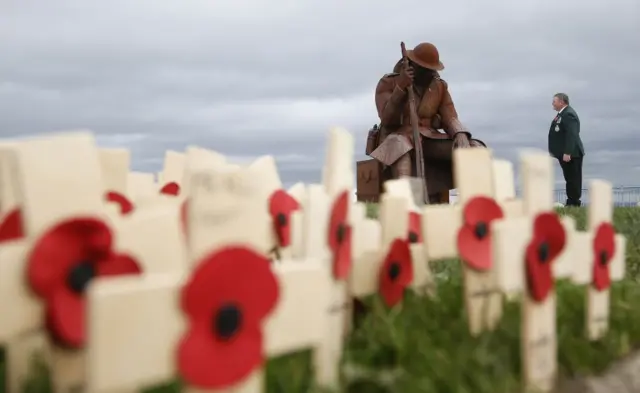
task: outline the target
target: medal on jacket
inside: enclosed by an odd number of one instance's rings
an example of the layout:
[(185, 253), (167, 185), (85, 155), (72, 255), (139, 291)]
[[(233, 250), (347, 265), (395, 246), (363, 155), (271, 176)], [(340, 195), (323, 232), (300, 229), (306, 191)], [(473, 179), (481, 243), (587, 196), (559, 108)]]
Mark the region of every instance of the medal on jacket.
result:
[(560, 126), (556, 125), (554, 130), (557, 132), (559, 132), (559, 127)]
[(559, 124), (561, 123), (561, 119), (563, 119), (559, 116), (557, 116), (557, 118), (556, 123)]

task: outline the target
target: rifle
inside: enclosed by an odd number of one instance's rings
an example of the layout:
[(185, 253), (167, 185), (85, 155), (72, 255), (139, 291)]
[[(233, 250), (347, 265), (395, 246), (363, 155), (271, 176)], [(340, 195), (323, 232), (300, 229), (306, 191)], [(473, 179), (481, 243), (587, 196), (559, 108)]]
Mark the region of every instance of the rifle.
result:
[[(412, 84), (407, 88), (410, 111), (410, 123), (412, 127), (413, 138), (415, 158), (416, 176), (420, 181), (422, 186), (423, 199), (425, 204), (429, 203), (428, 193), (424, 171), (424, 158), (418, 125), (419, 123), (416, 108), (415, 96)], [(408, 58), (404, 42), (401, 42), (401, 47), (403, 62), (405, 69), (408, 67)]]

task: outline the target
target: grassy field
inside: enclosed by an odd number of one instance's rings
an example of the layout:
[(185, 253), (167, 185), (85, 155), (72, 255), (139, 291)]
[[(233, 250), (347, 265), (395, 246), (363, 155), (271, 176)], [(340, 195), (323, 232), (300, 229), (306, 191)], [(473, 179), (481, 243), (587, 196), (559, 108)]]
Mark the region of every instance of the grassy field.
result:
[[(343, 358), (344, 388), (339, 393), (484, 393), (518, 392), (520, 367), (519, 350), (519, 308), (517, 304), (508, 304), (502, 322), (496, 331), (472, 339), (468, 334), (464, 313), (459, 262), (454, 260), (437, 262), (433, 265), (439, 281), (437, 299), (420, 299), (409, 295), (401, 309), (386, 310), (377, 297), (366, 300), (370, 310), (348, 340)], [(640, 273), (640, 208), (620, 208), (615, 210), (615, 225), (618, 232), (627, 235), (627, 279), (614, 285), (612, 292), (611, 327), (609, 335), (599, 342), (589, 342), (583, 338), (584, 289), (565, 282), (557, 283), (558, 306), (559, 361), (562, 380), (599, 372), (640, 345), (640, 313), (635, 313), (633, 304), (640, 304), (640, 289), (637, 284)], [(312, 385), (312, 367), (309, 353), (301, 353), (269, 361), (267, 372), (268, 393), (320, 393)], [(35, 375), (25, 387), (24, 393), (50, 393), (45, 370), (39, 366), (34, 371)], [(561, 209), (560, 213), (576, 217), (579, 229), (584, 229), (586, 218), (584, 209)], [(146, 393), (171, 393), (180, 391), (177, 383), (150, 389)]]

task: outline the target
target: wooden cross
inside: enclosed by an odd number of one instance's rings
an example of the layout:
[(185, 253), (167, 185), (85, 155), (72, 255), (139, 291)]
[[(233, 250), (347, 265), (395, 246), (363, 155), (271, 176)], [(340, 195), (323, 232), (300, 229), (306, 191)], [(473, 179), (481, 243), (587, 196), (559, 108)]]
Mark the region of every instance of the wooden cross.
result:
[(523, 215), (523, 205), (521, 199), (516, 198), (515, 182), (513, 165), (510, 161), (494, 158), (492, 162), (493, 166), (493, 173), (495, 200), (499, 202), (502, 208), (505, 217), (515, 217)]
[[(0, 265), (4, 263), (6, 254), (1, 251), (5, 244), (10, 244), (23, 237), (23, 231), (20, 204), (18, 200), (19, 189), (16, 180), (16, 167), (14, 147), (16, 143), (2, 142), (0, 146), (0, 243)], [(28, 378), (34, 354), (41, 355), (46, 362), (46, 340), (44, 334), (28, 333), (3, 339), (0, 336), (0, 346), (4, 341), (5, 357), (5, 383), (4, 387), (8, 393), (22, 393), (23, 382)], [(3, 274), (2, 268), (0, 268), (0, 274)], [(7, 301), (7, 306), (13, 302)]]
[[(407, 204), (405, 213), (408, 217), (406, 229), (406, 237), (410, 244), (411, 256), (413, 263), (413, 279), (411, 282), (411, 287), (418, 295), (428, 295), (433, 296), (435, 293), (436, 283), (431, 270), (429, 260), (425, 249), (421, 225), (421, 210), (416, 202), (414, 191), (417, 189), (412, 185), (410, 177), (401, 179), (391, 180), (384, 182), (385, 191), (387, 195), (395, 196), (405, 199)], [(393, 216), (388, 216), (388, 220), (393, 218)]]
[(102, 148), (98, 150), (102, 173), (103, 186), (105, 203), (112, 214), (112, 218), (116, 220), (122, 215), (126, 215), (133, 212), (134, 206), (128, 195), (128, 177), (131, 159), (129, 150), (120, 148), (118, 149), (108, 149)]
[(305, 202), (302, 208), (305, 223), (303, 227), (304, 239), (303, 251), (306, 258), (319, 258), (329, 265), (333, 279), (329, 293), (330, 304), (327, 310), (328, 315), (324, 326), (325, 336), (322, 346), (315, 353), (316, 376), (318, 384), (323, 388), (338, 389), (339, 381), (338, 365), (342, 355), (344, 337), (349, 332), (351, 321), (351, 298), (348, 292), (348, 282), (351, 269), (353, 250), (352, 245), (353, 227), (351, 210), (353, 205), (351, 199), (355, 176), (353, 167), (354, 141), (353, 136), (347, 131), (341, 128), (332, 128), (329, 133), (325, 165), (323, 169), (323, 185), (307, 185)]
[(407, 234), (409, 220), (407, 199), (389, 194), (383, 194), (379, 206), (379, 223), (374, 220), (365, 220), (356, 230), (355, 236), (357, 240), (359, 258), (355, 260), (351, 281), (351, 294), (356, 297), (365, 297), (377, 292), (388, 307), (399, 305), (406, 289), (410, 287), (415, 279), (415, 270), (424, 267), (424, 261), (420, 256), (414, 257)]
[(556, 303), (553, 285), (555, 278), (569, 277), (572, 271), (574, 259), (565, 251), (571, 249), (573, 234), (573, 221), (569, 219), (561, 220), (553, 210), (553, 172), (551, 158), (545, 153), (528, 153), (521, 157), (521, 177), (523, 184), (525, 215), (496, 221), (492, 227), (493, 252), (499, 287), (506, 293), (522, 292), (521, 352), (524, 384), (526, 389), (547, 393), (553, 389), (557, 373)]
[(253, 166), (236, 170), (227, 168), (193, 169), (191, 173), (189, 202), (187, 212), (187, 220), (189, 229), (188, 246), (191, 262), (198, 261), (214, 247), (224, 244), (251, 244), (256, 251), (266, 256), (270, 254), (273, 246), (272, 229), (272, 221), (267, 208), (264, 187), (258, 180), (262, 178), (264, 167)]
[[(142, 265), (145, 275), (172, 272), (182, 272), (188, 270), (186, 243), (183, 236), (181, 223), (177, 220), (175, 211), (169, 207), (165, 208), (145, 209), (140, 211), (125, 220), (120, 221), (116, 227), (117, 233), (117, 245), (118, 249), (132, 256)], [(163, 242), (164, 247), (157, 247), (159, 240)]]
[(183, 180), (185, 165), (185, 154), (183, 153), (170, 150), (166, 150), (165, 154), (162, 174), (158, 176), (159, 192), (168, 195), (180, 195), (180, 190)]
[(608, 182), (601, 180), (592, 180), (589, 191), (588, 226), (586, 231), (578, 233), (574, 253), (575, 262), (574, 267), (573, 282), (580, 285), (587, 285), (586, 294), (587, 299), (586, 316), (586, 334), (589, 340), (598, 340), (607, 334), (609, 323), (610, 295), (610, 286), (612, 282), (622, 280), (625, 273), (625, 262), (626, 238), (622, 235), (616, 234), (613, 225), (613, 204), (612, 185)]
[(291, 253), (291, 260), (299, 259), (304, 257), (303, 247), (304, 248), (303, 232), (304, 222), (304, 214), (302, 207), (306, 200), (306, 185), (301, 182), (296, 183), (287, 190), (288, 195), (292, 197), (300, 206), (300, 209), (291, 214), (291, 223), (292, 229), (290, 253)]
[(157, 194), (157, 187), (153, 173), (137, 172), (129, 172), (127, 176), (127, 194), (132, 201), (137, 204), (138, 201), (142, 199), (147, 199), (147, 200)]
[(227, 164), (227, 160), (225, 156), (212, 150), (206, 149), (196, 146), (188, 146), (185, 151), (184, 166), (183, 164), (184, 172), (182, 178), (181, 189), (181, 193), (185, 196), (190, 194), (191, 184), (190, 186), (191, 176), (191, 171), (199, 169), (205, 169), (210, 168), (217, 169), (223, 167)]
[(128, 175), (130, 166), (131, 156), (128, 149), (118, 148), (119, 149), (111, 148), (99, 148), (99, 156), (102, 172), (102, 177), (105, 190), (117, 192), (126, 195), (128, 188)]
[(475, 335), (494, 328), (500, 320), (502, 313), (502, 297), (497, 289), (491, 261), (489, 230), (492, 221), (503, 216), (502, 209), (494, 199), (494, 186), (492, 157), (490, 149), (455, 149), (454, 154), (454, 176), (458, 193), (458, 203), (454, 205), (438, 205), (424, 207), (422, 214), (422, 229), (425, 240), (428, 260), (455, 258), (459, 255), (463, 261), (464, 295), (470, 334)]
[(291, 237), (294, 236), (294, 231), (301, 229), (294, 226), (302, 224), (298, 221), (294, 223), (295, 218), (292, 218), (292, 213), (300, 210), (300, 204), (297, 200), (284, 190), (277, 168), (275, 160), (273, 156), (264, 156), (256, 159), (249, 166), (255, 173), (255, 175), (261, 177), (261, 185), (260, 192), (261, 198), (267, 202), (265, 206), (270, 215), (272, 228), (271, 232), (271, 251), (272, 259), (279, 261), (290, 260), (293, 256), (293, 245)]
[[(325, 258), (307, 259), (303, 263), (269, 264), (264, 250), (270, 239), (264, 200), (260, 195), (262, 176), (256, 176), (255, 169), (194, 171), (189, 205), (190, 217), (189, 223), (192, 275), (186, 278), (178, 274), (156, 275), (92, 286), (91, 292), (91, 313), (89, 322), (91, 337), (87, 358), (88, 370), (87, 391), (94, 393), (118, 391), (131, 391), (154, 384), (171, 380), (176, 374), (184, 379), (187, 385), (185, 392), (210, 392), (257, 393), (263, 391), (262, 361), (237, 370), (242, 358), (249, 356), (248, 347), (212, 347), (217, 338), (235, 334), (233, 321), (221, 319), (224, 314), (236, 314), (243, 311), (221, 307), (251, 298), (251, 304), (240, 304), (247, 309), (255, 303), (263, 304), (274, 296), (270, 282), (278, 283), (279, 293), (275, 307), (257, 327), (263, 331), (264, 345), (251, 347), (268, 357), (308, 348), (317, 348), (325, 342), (326, 317), (331, 301), (330, 292), (333, 285)], [(197, 353), (187, 349), (194, 332), (190, 328), (187, 296), (198, 284), (207, 290), (201, 296), (219, 299), (208, 312), (207, 323), (212, 319), (217, 323), (206, 329)], [(106, 322), (114, 319), (124, 321), (116, 330)], [(246, 255), (242, 258), (229, 258), (224, 256), (239, 252)], [(148, 243), (140, 240), (138, 247), (151, 247)], [(314, 231), (312, 241), (323, 234)], [(212, 281), (203, 287), (204, 278)]]
[[(0, 291), (3, 298), (12, 300), (9, 304), (1, 306), (3, 318), (0, 322), (0, 341), (4, 342), (25, 334), (37, 334), (44, 326), (44, 311), (47, 310), (47, 325), (52, 353), (51, 366), (56, 392), (63, 393), (71, 392), (82, 378), (80, 365), (83, 361), (84, 327), (84, 291), (89, 282), (99, 281), (112, 274), (140, 271), (136, 261), (114, 249), (113, 231), (107, 224), (100, 164), (94, 138), (88, 133), (76, 132), (22, 141), (15, 145), (16, 171), (22, 203), (25, 238), (0, 248), (1, 271)], [(97, 269), (98, 259), (101, 267)]]
[[(207, 385), (198, 377), (204, 373), (192, 371), (194, 363), (200, 362), (199, 369), (218, 374), (228, 372), (226, 368), (201, 362), (202, 360), (215, 355), (216, 348), (207, 345), (202, 348), (200, 359), (180, 348), (186, 339), (188, 322), (179, 306), (187, 285), (194, 280), (193, 275), (187, 282), (180, 275), (153, 275), (125, 281), (99, 283), (91, 288), (89, 330), (92, 338), (87, 351), (87, 391), (94, 393), (121, 391), (134, 391), (157, 384), (171, 381), (176, 375), (185, 379), (186, 386), (182, 392), (257, 393), (264, 391), (262, 364), (257, 364), (253, 370), (231, 379), (216, 377), (225, 381)], [(279, 288), (279, 301), (262, 326), (264, 343), (260, 350), (266, 358), (319, 346), (323, 338), (330, 282), (321, 261), (306, 261), (302, 264), (289, 264), (272, 266)], [(236, 362), (247, 355), (240, 346), (237, 350), (227, 349), (224, 353), (228, 358), (217, 363)], [(233, 300), (234, 292), (227, 286), (211, 289), (219, 298)], [(222, 275), (210, 277), (218, 282), (229, 280), (244, 286), (252, 284), (242, 284), (243, 274), (236, 278)], [(207, 266), (200, 263), (192, 274), (197, 275)], [(255, 273), (245, 272), (247, 280), (253, 280)], [(213, 329), (213, 325), (210, 335), (224, 333)], [(113, 320), (122, 321), (115, 327), (111, 324)], [(258, 292), (254, 292), (254, 298), (262, 295)], [(215, 315), (216, 309), (212, 309), (210, 314)], [(218, 315), (224, 310), (217, 309)]]
[(16, 172), (15, 153), (13, 149), (16, 143), (4, 142), (0, 144), (0, 242), (2, 242), (19, 239), (23, 236), (22, 214), (19, 201), (20, 197), (17, 187), (15, 174)]
[(15, 168), (15, 155), (13, 152), (14, 143), (2, 142), (0, 146), (0, 217), (2, 217), (18, 205), (17, 201), (17, 197), (14, 184), (15, 182), (14, 176)]
[(297, 183), (296, 183), (287, 190), (288, 193), (298, 201), (301, 202), (304, 197), (306, 186), (303, 182), (299, 182)]

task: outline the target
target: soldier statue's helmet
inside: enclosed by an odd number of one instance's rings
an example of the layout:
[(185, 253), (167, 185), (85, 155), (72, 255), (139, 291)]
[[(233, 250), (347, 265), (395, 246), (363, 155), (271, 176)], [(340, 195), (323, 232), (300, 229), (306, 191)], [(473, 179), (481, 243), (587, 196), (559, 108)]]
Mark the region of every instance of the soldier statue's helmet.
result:
[(407, 57), (414, 63), (422, 67), (432, 70), (436, 71), (440, 71), (445, 68), (442, 62), (440, 61), (438, 49), (431, 43), (421, 43), (412, 50), (407, 50)]

